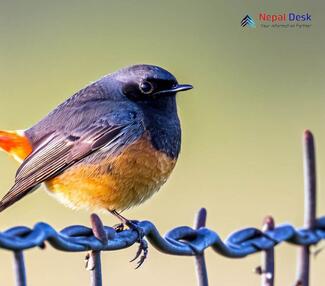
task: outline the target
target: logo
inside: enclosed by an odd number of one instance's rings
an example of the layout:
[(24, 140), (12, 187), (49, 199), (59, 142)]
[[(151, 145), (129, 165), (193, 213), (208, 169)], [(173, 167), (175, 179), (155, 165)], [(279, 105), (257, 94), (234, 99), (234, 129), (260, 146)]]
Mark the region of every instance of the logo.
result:
[(241, 25), (242, 27), (246, 27), (246, 26), (251, 28), (255, 28), (256, 26), (254, 19), (251, 16), (247, 15), (241, 20)]
[(286, 21), (293, 22), (310, 22), (312, 21), (311, 14), (307, 13), (301, 14), (294, 13), (292, 12), (288, 13), (276, 14), (268, 14), (264, 12), (259, 14), (259, 20), (262, 22), (288, 22)]
[(241, 27), (256, 28), (256, 25), (261, 28), (268, 28), (275, 29), (282, 28), (280, 29), (303, 28), (310, 28), (312, 25), (312, 15), (308, 12), (299, 13), (293, 12), (280, 12), (272, 14), (265, 12), (260, 12), (256, 15), (254, 15), (255, 19), (251, 16), (247, 14), (241, 21)]

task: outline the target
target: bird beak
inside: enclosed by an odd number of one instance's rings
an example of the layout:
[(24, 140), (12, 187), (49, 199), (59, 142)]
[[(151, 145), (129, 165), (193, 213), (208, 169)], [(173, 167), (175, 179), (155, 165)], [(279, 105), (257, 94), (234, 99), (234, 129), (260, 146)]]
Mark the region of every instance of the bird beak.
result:
[(189, 90), (193, 88), (193, 86), (189, 84), (177, 84), (177, 85), (167, 90), (157, 91), (159, 92), (154, 93), (155, 95), (167, 93), (175, 93), (177, 92)]

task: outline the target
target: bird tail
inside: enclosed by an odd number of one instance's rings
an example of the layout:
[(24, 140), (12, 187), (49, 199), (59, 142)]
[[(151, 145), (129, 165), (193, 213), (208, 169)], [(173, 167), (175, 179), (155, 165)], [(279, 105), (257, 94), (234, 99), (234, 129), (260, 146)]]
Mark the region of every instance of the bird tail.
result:
[(14, 157), (18, 162), (22, 162), (32, 151), (32, 146), (29, 140), (24, 134), (24, 132), (20, 130), (16, 131), (1, 131), (0, 129), (0, 150), (2, 150), (8, 153)]

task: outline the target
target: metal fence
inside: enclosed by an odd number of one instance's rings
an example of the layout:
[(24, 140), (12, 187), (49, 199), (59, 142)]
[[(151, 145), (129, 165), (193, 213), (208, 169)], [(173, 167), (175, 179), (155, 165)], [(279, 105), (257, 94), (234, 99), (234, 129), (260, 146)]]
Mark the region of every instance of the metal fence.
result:
[[(255, 270), (261, 275), (261, 285), (268, 286), (274, 285), (274, 247), (281, 243), (286, 242), (299, 246), (297, 261), (297, 277), (294, 285), (309, 286), (309, 247), (316, 244), (321, 240), (325, 239), (325, 217), (316, 218), (316, 172), (314, 139), (312, 133), (307, 130), (304, 134), (304, 166), (305, 188), (305, 223), (304, 228), (296, 228), (289, 224), (275, 225), (272, 217), (265, 218), (262, 230), (254, 228), (247, 228), (234, 232), (223, 242), (217, 233), (205, 227), (207, 213), (205, 209), (200, 209), (195, 220), (194, 227), (185, 226), (174, 228), (162, 237), (153, 223), (149, 221), (141, 221), (137, 223), (152, 246), (163, 253), (175, 255), (191, 256), (195, 258), (198, 286), (208, 286), (208, 278), (204, 255), (206, 249), (211, 248), (220, 255), (232, 258), (242, 258), (258, 252), (262, 252), (262, 265)], [(91, 285), (96, 286), (102, 285), (101, 264), (101, 252), (117, 250), (126, 248), (138, 242), (138, 233), (129, 229), (118, 231), (111, 227), (104, 226), (97, 215), (91, 214), (91, 228), (77, 225), (70, 226), (58, 232), (46, 223), (38, 223), (31, 229), (27, 227), (14, 227), (0, 233), (0, 248), (13, 251), (15, 264), (16, 286), (27, 286), (23, 251), (35, 247), (44, 248), (46, 242), (58, 250), (70, 252), (88, 252), (88, 258), (87, 269), (90, 270)]]

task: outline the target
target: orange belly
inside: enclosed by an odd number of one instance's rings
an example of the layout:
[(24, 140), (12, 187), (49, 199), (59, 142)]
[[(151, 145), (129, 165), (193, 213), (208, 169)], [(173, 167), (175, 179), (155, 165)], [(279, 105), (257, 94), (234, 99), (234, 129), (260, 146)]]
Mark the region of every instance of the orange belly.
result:
[(142, 138), (124, 149), (125, 150), (115, 158), (107, 158), (96, 164), (77, 164), (71, 167), (58, 176), (45, 182), (49, 191), (57, 197), (60, 201), (73, 208), (86, 208), (92, 210), (123, 210), (143, 202), (159, 189), (169, 176), (175, 165), (176, 161), (170, 158), (165, 154), (153, 148), (147, 136)]

